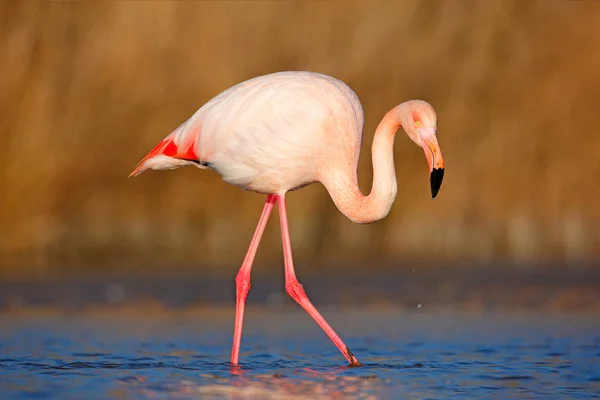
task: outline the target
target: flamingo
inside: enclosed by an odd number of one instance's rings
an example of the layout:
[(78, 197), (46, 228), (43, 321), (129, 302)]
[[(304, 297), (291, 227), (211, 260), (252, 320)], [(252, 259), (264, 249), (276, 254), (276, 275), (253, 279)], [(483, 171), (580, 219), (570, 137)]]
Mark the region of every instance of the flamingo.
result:
[(413, 142), (423, 148), (429, 169), (432, 199), (436, 197), (444, 175), (444, 161), (436, 135), (437, 127), (436, 113), (430, 104), (421, 100), (405, 101), (387, 112), (376, 129), (372, 143), (373, 179), (370, 195), (362, 195), (358, 185), (357, 170), (361, 146), (364, 116), (361, 104), (355, 92), (343, 82), (330, 76), (308, 71), (284, 71), (256, 77), (240, 83), (222, 92), (205, 104), (145, 156), (130, 175), (135, 176), (146, 170), (165, 170), (190, 165), (217, 172), (226, 183), (268, 196), (245, 257), (236, 277), (236, 311), (231, 360), (232, 366), (238, 366), (245, 305), (250, 286), (250, 273), (259, 244), (272, 209), (278, 204), (284, 260), (286, 291), (320, 326), (341, 352), (351, 366), (361, 366), (360, 362), (312, 304), (295, 274), (286, 208), (286, 193), (319, 182), (324, 185), (338, 209), (354, 223), (364, 224), (383, 219), (389, 212), (397, 194), (393, 152), (394, 135), (401, 127)]

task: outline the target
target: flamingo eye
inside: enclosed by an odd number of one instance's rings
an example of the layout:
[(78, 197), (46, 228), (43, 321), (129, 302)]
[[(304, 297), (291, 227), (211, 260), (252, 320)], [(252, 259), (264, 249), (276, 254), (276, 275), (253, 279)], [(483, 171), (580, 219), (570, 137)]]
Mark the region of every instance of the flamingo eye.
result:
[(421, 122), (419, 121), (415, 121), (415, 127), (417, 127), (417, 128), (421, 126)]

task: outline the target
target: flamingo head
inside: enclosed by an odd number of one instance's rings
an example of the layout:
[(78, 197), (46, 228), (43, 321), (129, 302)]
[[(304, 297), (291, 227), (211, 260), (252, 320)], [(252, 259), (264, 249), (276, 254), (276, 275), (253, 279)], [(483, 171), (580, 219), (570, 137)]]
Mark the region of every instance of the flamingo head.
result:
[(435, 198), (441, 186), (444, 174), (444, 159), (436, 136), (437, 128), (437, 121), (436, 114), (433, 108), (429, 103), (419, 100), (415, 100), (405, 103), (407, 106), (401, 116), (402, 126), (411, 140), (423, 149), (426, 157), (429, 169), (432, 198)]

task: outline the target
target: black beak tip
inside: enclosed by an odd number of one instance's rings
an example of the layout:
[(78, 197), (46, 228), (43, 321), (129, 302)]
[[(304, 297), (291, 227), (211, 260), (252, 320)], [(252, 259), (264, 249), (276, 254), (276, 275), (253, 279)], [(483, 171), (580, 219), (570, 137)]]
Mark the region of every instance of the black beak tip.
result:
[(444, 173), (444, 169), (442, 168), (434, 168), (430, 175), (430, 184), (431, 188), (432, 198), (435, 198), (441, 186), (443, 179)]

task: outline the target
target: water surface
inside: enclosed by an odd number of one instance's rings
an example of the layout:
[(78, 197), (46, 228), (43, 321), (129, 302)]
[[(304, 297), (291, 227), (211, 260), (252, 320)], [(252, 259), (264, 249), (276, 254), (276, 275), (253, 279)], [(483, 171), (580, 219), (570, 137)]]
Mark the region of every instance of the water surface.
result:
[(256, 308), (248, 312), (243, 338), (240, 368), (230, 368), (229, 361), (234, 309), (226, 308), (166, 312), (134, 307), (126, 311), (6, 313), (0, 317), (0, 399), (7, 399), (210, 399), (253, 398), (257, 399), (354, 398), (427, 398), (436, 399), (459, 398), (600, 398), (600, 323), (597, 315), (566, 313), (450, 313), (419, 308), (412, 311), (390, 308), (323, 309), (324, 315), (364, 365), (358, 368), (347, 368), (344, 358), (310, 318), (292, 306), (279, 310)]

